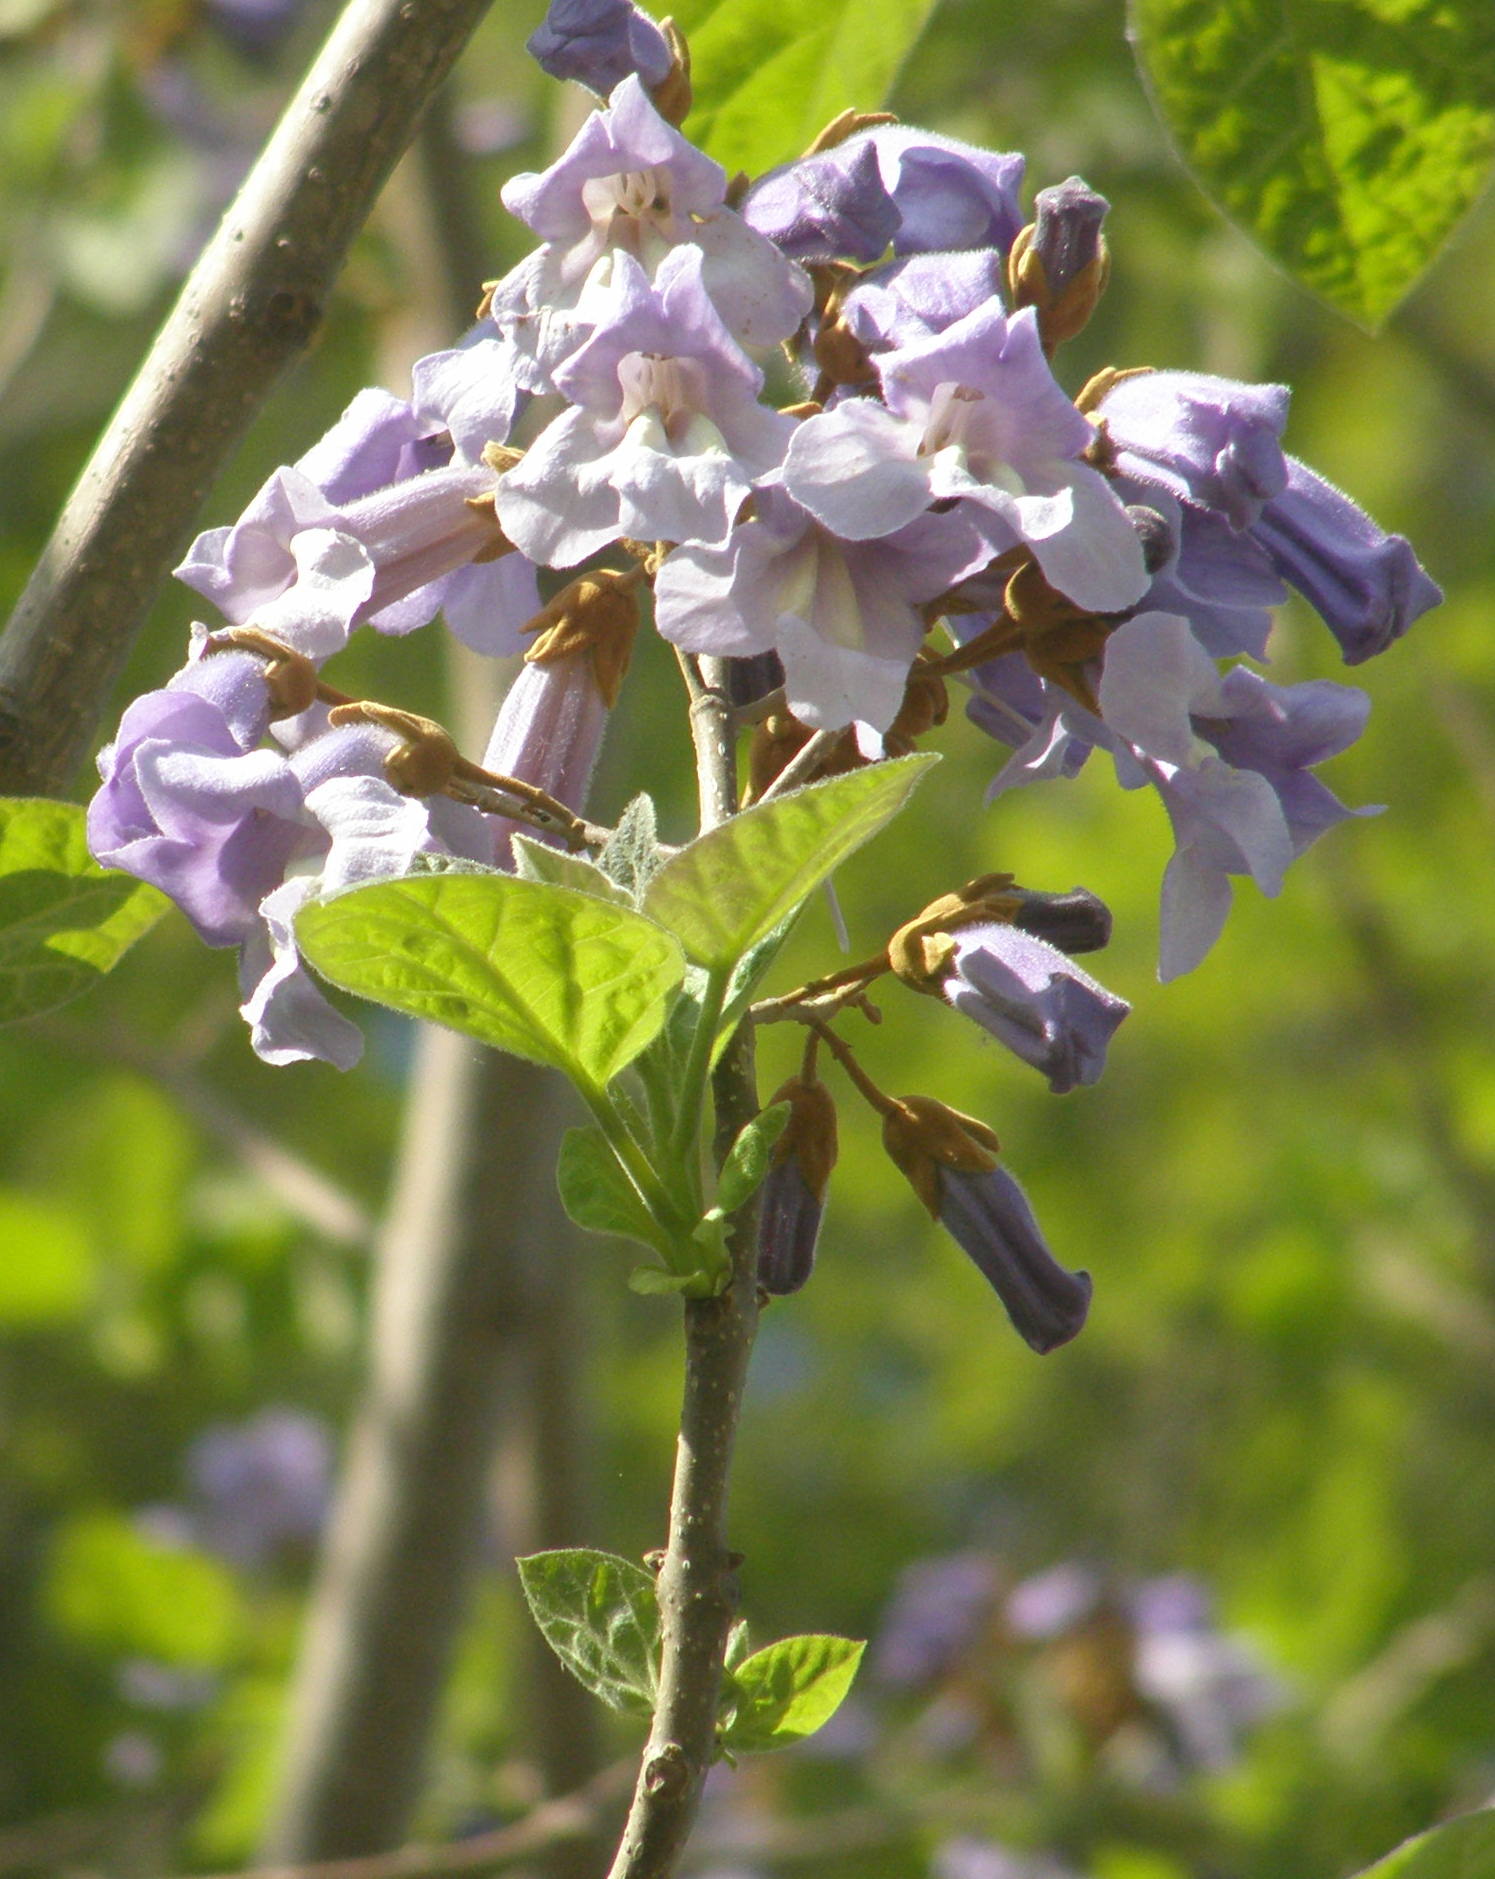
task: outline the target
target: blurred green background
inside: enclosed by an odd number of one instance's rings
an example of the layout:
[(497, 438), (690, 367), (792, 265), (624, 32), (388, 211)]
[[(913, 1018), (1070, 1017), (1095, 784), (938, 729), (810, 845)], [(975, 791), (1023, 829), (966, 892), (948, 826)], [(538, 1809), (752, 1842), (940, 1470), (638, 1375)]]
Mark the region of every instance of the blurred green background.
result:
[[(1289, 609), (1274, 640), (1273, 678), (1351, 678), (1375, 700), (1368, 734), (1326, 774), (1346, 801), (1388, 806), (1331, 832), (1270, 905), (1245, 883), (1221, 945), (1182, 983), (1155, 983), (1157, 888), (1170, 843), (1158, 803), (1119, 792), (1107, 765), (982, 806), (999, 753), (956, 713), (938, 740), (947, 758), (910, 813), (839, 878), (856, 957), (938, 892), (993, 867), (1052, 890), (1084, 882), (1116, 915), (1100, 977), (1135, 1004), (1100, 1086), (1056, 1101), (1033, 1074), (929, 1001), (889, 991), (864, 1058), (888, 1088), (933, 1093), (995, 1126), (1059, 1257), (1094, 1275), (1094, 1313), (1079, 1342), (1043, 1360), (1019, 1344), (975, 1269), (929, 1225), (850, 1095), (818, 1269), (807, 1291), (767, 1312), (747, 1406), (733, 1512), (748, 1616), (761, 1637), (796, 1628), (874, 1637), (871, 1671), (821, 1749), (747, 1765), (712, 1797), (692, 1871), (1004, 1879), (1041, 1855), (1084, 1879), (1335, 1879), (1445, 1814), (1495, 1794), (1495, 892), (1495, 667), (1491, 664), (1495, 217), (1487, 200), (1382, 337), (1363, 336), (1280, 275), (1196, 193), (1151, 116), (1112, 3), (946, 0), (891, 101), (906, 119), (1028, 156), (1030, 188), (1079, 172), (1111, 200), (1112, 284), (1094, 324), (1059, 360), (1071, 390), (1102, 363), (1184, 367), (1295, 386), (1288, 446), (1415, 542), (1448, 601), (1378, 662), (1346, 675), (1317, 621)], [(382, 1208), (411, 1044), (402, 1020), (363, 1013), (371, 1048), (356, 1073), (259, 1065), (236, 1016), (232, 967), (171, 914), (86, 1001), (0, 1036), (0, 1871), (206, 1871), (247, 1861), (263, 1818), (324, 1485), (364, 1365), (370, 1224)], [(76, 471), (231, 186), (327, 23), (310, 4), (257, 46), (244, 7), (5, 0), (0, 18), (0, 602), (18, 594)], [(588, 1541), (634, 1557), (661, 1540), (678, 1384), (677, 1311), (624, 1290), (628, 1254), (592, 1241), (554, 1247), (576, 1274), (567, 1386), (582, 1427)], [(267, 406), (201, 520), (229, 521), (271, 468), (304, 450), (363, 384), (391, 385), (452, 329), (422, 252), (432, 213), (407, 165), (358, 244), (320, 341)], [(433, 1837), (508, 1818), (534, 1796), (533, 1718), (508, 1543), (516, 1471), (500, 1462), (482, 1578), (449, 1694), (419, 1827)], [(577, 110), (522, 57), (541, 1), (494, 10), (460, 69), (451, 114), (491, 276), (527, 251), (496, 193), (505, 174), (544, 163)], [(687, 833), (692, 780), (672, 658), (641, 642), (594, 811), (607, 819), (641, 786), (658, 794), (672, 840)], [(1144, 1672), (1135, 1588), (1184, 1574), (1210, 1595), (1221, 1633), (1196, 1626), (1198, 1690), (1224, 1735), (1206, 1754)], [(956, 1651), (911, 1677), (893, 1669), (899, 1576), (954, 1554), (979, 1584)], [(446, 678), (436, 631), (351, 649), (336, 682), (440, 715)], [(191, 602), (164, 593), (117, 705), (180, 664)], [(1093, 1576), (1075, 1614), (1023, 1627), (1007, 1591), (1068, 1562)], [(775, 990), (839, 962), (819, 904), (801, 924)], [(1261, 1701), (1238, 1704), (1207, 1664), (1224, 1637)], [(795, 1040), (765, 1039), (763, 1088), (788, 1071)], [(284, 1468), (242, 1462), (247, 1430)]]

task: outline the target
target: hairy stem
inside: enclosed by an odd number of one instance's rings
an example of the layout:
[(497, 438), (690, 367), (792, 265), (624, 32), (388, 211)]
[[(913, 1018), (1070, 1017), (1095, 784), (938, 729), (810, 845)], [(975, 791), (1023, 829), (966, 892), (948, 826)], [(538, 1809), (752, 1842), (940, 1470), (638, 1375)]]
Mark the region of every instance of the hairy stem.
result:
[(108, 695), (163, 578), (186, 544), (201, 503), (233, 447), (282, 372), (312, 338), (343, 256), (436, 89), (479, 22), (490, 0), (351, 0), (180, 295), (67, 503), (0, 644), (0, 793), (64, 793), (83, 760)]
[[(731, 1461), (751, 1348), (757, 1327), (756, 1204), (750, 1203), (733, 1217), (727, 1237), (732, 1277), (721, 1295), (684, 1304), (685, 1376), (667, 1549), (657, 1577), (663, 1641), (659, 1697), (627, 1823), (609, 1879), (664, 1879), (674, 1871), (697, 1811), (704, 1779), (715, 1754), (716, 1720), (726, 1636), (737, 1606), (736, 1557), (726, 1543)], [(737, 808), (735, 753), (721, 662), (702, 660), (703, 694), (692, 706), (703, 831), (726, 819)], [(711, 1074), (718, 1162), (757, 1109), (751, 1026), (743, 1025)]]

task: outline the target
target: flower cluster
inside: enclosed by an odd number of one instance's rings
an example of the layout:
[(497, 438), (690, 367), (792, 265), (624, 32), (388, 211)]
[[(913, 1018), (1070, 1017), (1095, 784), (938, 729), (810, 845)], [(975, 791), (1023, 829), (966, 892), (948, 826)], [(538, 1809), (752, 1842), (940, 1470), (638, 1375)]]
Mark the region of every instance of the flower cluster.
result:
[[(531, 48), (549, 72), (591, 85), (600, 103), (550, 169), (512, 178), (502, 196), (538, 244), (486, 297), (464, 343), (417, 362), (408, 399), (366, 390), (313, 449), (272, 476), (236, 523), (199, 536), (178, 574), (221, 614), (165, 688), (134, 702), (105, 752), (89, 825), (95, 855), (165, 887), (210, 945), (237, 945), (253, 1045), (268, 1061), (355, 1060), (357, 1029), (326, 1002), (297, 957), (293, 917), (311, 898), (448, 859), (510, 868), (516, 826), (572, 834), (647, 592), (658, 633), (686, 659), (726, 660), (755, 729), (751, 772), (760, 795), (792, 759), (800, 781), (905, 750), (945, 718), (947, 679), (970, 686), (969, 719), (1011, 750), (992, 788), (1073, 772), (1101, 748), (1125, 787), (1158, 790), (1177, 837), (1163, 886), (1161, 969), (1166, 978), (1195, 966), (1220, 932), (1236, 874), (1275, 894), (1291, 859), (1348, 811), (1313, 772), (1363, 727), (1364, 695), (1325, 681), (1279, 686), (1261, 675), (1273, 607), (1296, 588), (1356, 663), (1384, 649), (1439, 597), (1408, 546), (1282, 450), (1288, 392), (1184, 372), (1107, 370), (1072, 395), (1055, 375), (1054, 353), (1087, 322), (1109, 272), (1104, 200), (1077, 177), (1040, 190), (1024, 211), (1022, 159), (854, 112), (832, 123), (804, 157), (736, 184), (679, 129), (691, 101), (685, 43), (624, 0), (557, 0)], [(1063, 1092), (1095, 1081), (1126, 1006), (1070, 960), (1106, 937), (1092, 901), (974, 883), (903, 930), (867, 974), (843, 974), (781, 1013), (823, 1026), (883, 970), (973, 1019)], [(928, 1099), (878, 1099), (889, 1149), (922, 1198), (973, 1254), (1036, 1349), (1062, 1341), (1083, 1321), (1089, 1281), (1055, 1266), (988, 1130)], [(321, 672), (359, 626), (405, 635), (437, 617), (480, 653), (527, 656), (480, 767), (459, 758), (435, 726), (331, 690)], [(764, 1284), (790, 1291), (808, 1275), (834, 1138), (809, 1071), (770, 1181)], [(576, 574), (542, 609), (536, 570)], [(604, 552), (624, 567), (576, 573)]]

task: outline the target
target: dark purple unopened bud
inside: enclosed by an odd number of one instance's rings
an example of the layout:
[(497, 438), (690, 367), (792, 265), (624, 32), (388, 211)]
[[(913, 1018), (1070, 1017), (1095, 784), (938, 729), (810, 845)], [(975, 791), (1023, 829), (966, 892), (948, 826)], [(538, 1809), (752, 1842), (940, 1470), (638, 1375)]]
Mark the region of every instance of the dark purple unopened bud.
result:
[(900, 227), (901, 215), (882, 178), (875, 144), (860, 137), (771, 171), (751, 188), (741, 210), (750, 225), (770, 238), (790, 257), (800, 261), (838, 259), (866, 263), (880, 261)]
[(1110, 204), (1076, 175), (1064, 182), (1038, 191), (1034, 201), (1035, 216), (1032, 249), (1043, 262), (1050, 294), (1059, 300), (1072, 283), (1096, 261), (1101, 251), (1101, 229)]
[(1044, 1354), (1073, 1338), (1085, 1324), (1093, 1287), (1088, 1272), (1071, 1273), (1054, 1261), (1021, 1188), (1005, 1170), (995, 1167), (984, 1173), (973, 1174), (950, 1168), (940, 1169), (941, 1221), (996, 1290), (1015, 1328), (1033, 1350)]
[(551, 77), (576, 81), (605, 97), (629, 75), (636, 73), (647, 88), (660, 84), (669, 73), (673, 55), (663, 32), (653, 19), (626, 0), (552, 0), (544, 21), (527, 42), (527, 50)]
[(1009, 257), (1009, 288), (1014, 307), (1034, 306), (1038, 311), (1040, 333), (1047, 351), (1076, 334), (1085, 327), (1105, 286), (1110, 264), (1100, 230), (1110, 204), (1076, 176), (1038, 192), (1035, 198), (1033, 223), (1020, 232)]
[(761, 1189), (757, 1273), (759, 1286), (769, 1295), (784, 1296), (801, 1289), (811, 1274), (823, 1211), (825, 1190), (837, 1156), (837, 1130), (834, 1104), (824, 1085), (798, 1077), (790, 1079), (775, 1094), (770, 1103), (790, 1102), (791, 1116), (775, 1147), (773, 1163)]
[(1109, 944), (1112, 927), (1111, 911), (1097, 896), (1077, 886), (1067, 894), (1051, 894), (1030, 890), (1024, 890), (1021, 905), (1013, 920), (1014, 925), (1070, 955), (1102, 950)]
[(1070, 1273), (1053, 1259), (1020, 1186), (996, 1162), (997, 1138), (987, 1126), (927, 1096), (901, 1097), (883, 1118), (884, 1147), (926, 1206), (960, 1244), (999, 1295), (1015, 1328), (1033, 1350), (1043, 1354), (1074, 1337), (1085, 1323), (1092, 1289), (1088, 1273)]

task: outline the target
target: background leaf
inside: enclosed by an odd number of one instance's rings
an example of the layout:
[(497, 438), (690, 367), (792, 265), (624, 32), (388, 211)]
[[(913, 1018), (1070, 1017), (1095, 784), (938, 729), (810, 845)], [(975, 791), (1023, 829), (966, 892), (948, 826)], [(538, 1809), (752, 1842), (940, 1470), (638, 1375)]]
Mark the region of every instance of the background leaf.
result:
[(1301, 283), (1368, 327), (1378, 326), (1409, 291), (1487, 184), (1495, 154), (1495, 9), (1487, 5), (1408, 6), (1401, 0), (1132, 0), (1133, 40), (1156, 107), (1201, 186)]
[(653, 1222), (599, 1129), (589, 1127), (569, 1129), (562, 1141), (557, 1169), (557, 1185), (569, 1219), (590, 1232), (631, 1238), (655, 1248), (659, 1243)]
[(653, 1578), (644, 1568), (612, 1554), (591, 1549), (559, 1549), (517, 1560), (523, 1590), (536, 1624), (558, 1657), (583, 1685), (615, 1709), (651, 1716), (657, 1694), (659, 1616)]
[(731, 170), (743, 169), (755, 175), (800, 154), (820, 129), (846, 107), (876, 111), (886, 99), (895, 77), (933, 10), (934, 0), (825, 0), (815, 7), (785, 7), (772, 0), (689, 0), (670, 9), (691, 42), (694, 107), (685, 127), (687, 134)]
[(850, 1688), (866, 1646), (863, 1641), (824, 1635), (806, 1635), (782, 1639), (750, 1655), (730, 1674), (739, 1699), (733, 1720), (724, 1732), (724, 1742), (733, 1750), (758, 1751), (787, 1746), (816, 1732), (834, 1714)]
[(815, 887), (902, 808), (935, 757), (920, 755), (874, 765), (755, 806), (697, 839), (667, 861), (650, 883), (644, 904), (651, 917), (676, 934), (691, 957), (713, 969), (729, 969), (792, 914)]
[(1411, 1840), (1361, 1874), (1359, 1879), (1487, 1879), (1495, 1870), (1495, 1810), (1484, 1810), (1463, 1816)]
[(127, 875), (102, 869), (87, 852), (82, 806), (33, 797), (0, 800), (0, 1025), (51, 1011), (86, 990), (112, 968), (128, 947), (157, 921), (169, 903), (156, 889)]
[(552, 885), (487, 874), (413, 877), (364, 887), (304, 909), (297, 922), (298, 941), (314, 966), (335, 984), (414, 1016), (445, 1024), (501, 1049), (554, 1067), (595, 1086), (610, 1080), (659, 1032), (667, 998), (684, 973), (679, 948), (668, 934), (633, 911)]

